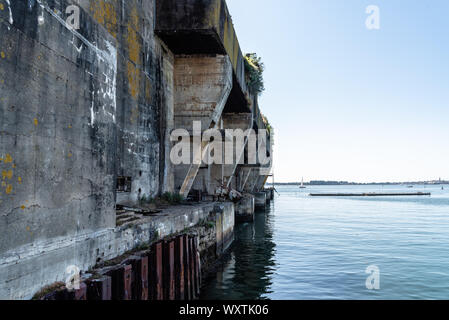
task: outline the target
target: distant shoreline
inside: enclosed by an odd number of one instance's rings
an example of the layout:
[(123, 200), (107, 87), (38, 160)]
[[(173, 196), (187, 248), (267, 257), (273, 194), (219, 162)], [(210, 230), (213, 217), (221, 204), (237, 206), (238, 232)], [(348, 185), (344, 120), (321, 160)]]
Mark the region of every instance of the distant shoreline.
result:
[[(304, 186), (345, 186), (356, 185), (354, 186), (369, 185), (404, 185), (408, 186), (423, 185), (445, 185), (449, 184), (449, 181), (440, 181), (436, 182), (430, 181), (425, 182), (395, 182), (373, 183), (375, 182), (370, 183), (366, 183), (344, 182), (316, 182), (304, 183)], [(274, 185), (284, 186), (290, 186), (288, 185), (296, 186), (300, 186), (302, 182), (280, 183), (275, 182)]]

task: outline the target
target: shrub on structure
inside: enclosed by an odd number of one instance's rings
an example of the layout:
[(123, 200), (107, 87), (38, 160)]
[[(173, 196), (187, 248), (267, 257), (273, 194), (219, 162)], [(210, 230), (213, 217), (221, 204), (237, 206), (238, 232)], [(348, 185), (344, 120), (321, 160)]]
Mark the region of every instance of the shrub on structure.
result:
[(265, 90), (264, 83), (263, 74), (265, 67), (262, 62), (260, 57), (258, 57), (256, 53), (245, 54), (244, 64), (245, 62), (245, 74), (246, 82), (249, 92), (254, 95), (259, 95)]
[(273, 128), (267, 118), (268, 117), (265, 117), (262, 113), (262, 120), (265, 125), (266, 129), (270, 134), (273, 133)]

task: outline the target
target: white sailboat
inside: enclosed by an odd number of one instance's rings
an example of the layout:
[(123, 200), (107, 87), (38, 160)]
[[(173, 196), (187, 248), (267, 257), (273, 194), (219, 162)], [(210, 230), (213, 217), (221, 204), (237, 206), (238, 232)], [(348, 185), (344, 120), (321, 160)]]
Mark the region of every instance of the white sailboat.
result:
[(304, 181), (303, 177), (302, 180), (301, 184), (300, 189), (306, 189), (305, 185), (304, 187), (304, 183), (303, 179)]

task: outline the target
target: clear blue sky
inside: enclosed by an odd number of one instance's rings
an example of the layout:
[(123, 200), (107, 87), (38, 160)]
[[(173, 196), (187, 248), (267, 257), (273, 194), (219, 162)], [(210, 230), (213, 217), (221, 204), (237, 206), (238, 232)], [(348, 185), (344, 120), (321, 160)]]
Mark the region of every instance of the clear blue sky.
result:
[[(261, 107), (275, 129), (275, 173), (277, 181), (291, 181), (324, 179), (329, 180), (346, 180), (362, 182), (420, 180), (449, 178), (449, 1), (445, 0), (277, 0), (227, 0), (243, 52), (257, 52), (266, 64), (265, 78), (266, 90), (260, 100)], [(369, 4), (380, 7), (380, 30), (368, 30), (364, 24), (368, 15), (364, 12)]]

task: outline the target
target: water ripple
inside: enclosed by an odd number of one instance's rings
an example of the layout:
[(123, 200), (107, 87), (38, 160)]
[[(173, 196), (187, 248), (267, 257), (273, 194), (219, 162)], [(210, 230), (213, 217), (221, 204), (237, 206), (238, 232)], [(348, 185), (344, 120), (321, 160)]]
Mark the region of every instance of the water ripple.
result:
[[(416, 187), (416, 191), (432, 192), (432, 197), (366, 198), (312, 198), (295, 187), (278, 187), (280, 193), (268, 213), (257, 213), (255, 223), (236, 226), (236, 239), (230, 258), (224, 261), (220, 271), (205, 282), (202, 292), (202, 299), (356, 299), (449, 299), (449, 194), (437, 187)], [(410, 191), (401, 186), (378, 187), (368, 186), (329, 187), (312, 187), (308, 192), (369, 192)], [(372, 291), (366, 288), (366, 267), (374, 265), (380, 269), (380, 289)]]

